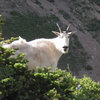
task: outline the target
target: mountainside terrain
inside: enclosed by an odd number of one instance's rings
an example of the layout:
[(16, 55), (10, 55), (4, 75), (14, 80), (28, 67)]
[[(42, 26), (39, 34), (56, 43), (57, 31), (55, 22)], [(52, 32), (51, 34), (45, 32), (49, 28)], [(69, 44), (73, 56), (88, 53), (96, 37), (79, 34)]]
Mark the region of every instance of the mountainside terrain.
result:
[[(73, 75), (75, 75), (79, 77), (82, 77), (83, 74), (85, 74), (93, 79), (97, 81), (100, 81), (100, 34), (100, 1), (98, 0), (51, 0), (4, 0), (0, 0), (0, 14), (2, 14), (4, 19), (5, 19), (4, 32), (4, 37), (8, 38), (9, 36), (16, 36), (20, 35), (28, 40), (41, 37), (52, 37), (54, 36), (49, 36), (49, 32), (51, 32), (53, 30), (57, 29), (55, 25), (52, 24), (56, 24), (57, 21), (63, 30), (66, 26), (70, 24), (71, 24), (70, 29), (72, 31), (77, 31), (77, 32), (73, 37), (71, 40), (70, 45), (71, 45), (69, 55), (64, 55), (61, 59), (58, 65), (58, 67), (64, 66), (65, 67), (61, 69), (66, 69), (67, 64), (69, 64), (69, 66), (73, 73)], [(10, 35), (12, 34), (9, 32), (13, 32), (17, 33), (17, 30), (20, 30), (21, 28), (26, 30), (21, 31), (20, 34), (14, 35), (15, 34)], [(27, 33), (26, 37), (25, 38), (24, 32), (28, 32), (26, 31), (29, 30), (34, 33), (33, 36)], [(34, 20), (31, 19), (33, 18), (30, 14), (28, 15), (27, 15), (29, 12), (37, 14), (34, 19)], [(38, 32), (36, 31), (44, 32), (44, 35), (38, 36), (37, 34)], [(25, 22), (27, 22), (27, 26), (29, 23), (29, 28), (28, 27), (21, 27), (23, 26), (25, 26)], [(32, 20), (35, 24), (36, 21), (36, 25), (34, 24), (34, 25), (33, 28), (30, 28), (33, 24), (32, 25)], [(9, 29), (14, 29), (15, 27), (15, 31), (9, 31)], [(18, 25), (22, 25), (20, 28), (17, 29)], [(47, 36), (45, 35), (46, 33), (46, 31), (48, 31)], [(45, 29), (50, 28), (49, 31)], [(30, 18), (31, 21), (29, 21), (27, 21)], [(10, 28), (10, 25), (11, 24), (13, 25)], [(25, 16), (25, 15), (29, 17), (23, 17)], [(15, 26), (15, 23), (19, 23), (17, 24)], [(44, 16), (48, 16), (49, 17), (44, 17)], [(20, 21), (18, 20), (16, 20), (19, 19), (20, 17)], [(49, 26), (49, 24), (51, 25), (53, 26)], [(21, 35), (21, 32), (22, 33), (24, 34)], [(83, 62), (85, 62), (84, 65), (83, 64)], [(80, 67), (82, 66), (86, 66), (84, 67)], [(78, 62), (79, 60), (81, 63)], [(39, 19), (40, 22), (38, 22)], [(83, 58), (82, 59), (82, 60), (79, 59)], [(85, 60), (87, 61), (82, 61)], [(24, 18), (24, 22), (23, 20)]]

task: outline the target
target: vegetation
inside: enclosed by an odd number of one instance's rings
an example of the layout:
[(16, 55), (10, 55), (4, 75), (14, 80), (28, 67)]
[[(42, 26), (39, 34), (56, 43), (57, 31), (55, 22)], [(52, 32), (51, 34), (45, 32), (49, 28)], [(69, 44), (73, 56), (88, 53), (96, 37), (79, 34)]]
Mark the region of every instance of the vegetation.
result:
[(6, 20), (3, 28), (3, 36), (8, 39), (8, 38), (13, 37), (21, 36), (22, 37), (28, 40), (32, 40), (36, 38), (46, 37), (49, 38), (47, 37), (51, 37), (55, 36), (50, 32), (53, 30), (57, 30), (57, 27), (55, 23), (59, 21), (58, 17), (54, 16), (56, 15), (51, 14), (50, 16), (46, 16), (40, 17), (35, 13), (30, 13), (26, 15), (23, 15), (17, 12), (13, 11), (14, 12), (11, 12), (12, 17)]
[(98, 5), (100, 5), (100, 1), (98, 0), (89, 0), (90, 2), (95, 3)]
[(91, 16), (89, 16), (90, 14), (91, 9), (92, 11), (92, 7), (87, 4), (86, 1), (82, 0), (78, 1), (79, 0), (71, 0), (70, 3), (70, 9), (72, 13), (73, 11), (74, 16), (76, 16), (83, 24), (87, 23)]
[(92, 37), (96, 39), (98, 42), (99, 44), (100, 42), (100, 33), (99, 35), (100, 31), (100, 20), (99, 20), (95, 18), (91, 19), (86, 25), (87, 31), (89, 31), (92, 35)]
[(50, 71), (50, 68), (42, 68), (44, 69), (37, 68), (37, 70), (36, 71), (32, 70), (30, 71), (28, 70), (28, 66), (26, 66), (27, 61), (28, 60), (24, 59), (23, 60), (24, 54), (20, 54), (15, 58), (9, 56), (13, 55), (15, 50), (11, 50), (2, 48), (1, 44), (0, 47), (0, 100), (39, 100), (43, 99), (41, 100), (95, 100), (95, 99), (99, 100), (100, 98), (100, 83), (97, 83), (85, 76), (84, 78), (80, 79), (78, 79), (72, 76), (73, 75), (69, 72), (63, 71), (59, 69), (56, 70), (58, 71)]
[[(81, 21), (84, 26), (85, 27), (81, 28), (79, 26), (79, 30), (81, 31), (85, 30), (85, 29), (91, 33), (92, 37), (96, 39), (99, 44), (100, 42), (100, 34), (99, 36), (100, 30), (100, 20), (96, 18), (95, 14), (94, 16), (92, 12), (94, 11), (92, 7), (93, 6), (90, 6), (91, 3), (95, 4), (100, 5), (100, 1), (98, 0), (89, 0), (89, 3), (85, 2), (87, 1), (82, 0), (78, 1), (79, 0), (71, 0), (70, 4), (71, 8), (70, 8), (73, 13), (74, 13), (74, 17), (75, 16)], [(85, 33), (85, 32), (86, 31), (82, 32)], [(99, 14), (99, 11), (98, 12)]]
[(70, 15), (63, 10), (59, 10), (59, 11), (63, 16), (66, 20), (70, 18)]
[(86, 26), (87, 26), (87, 30), (90, 31), (100, 31), (100, 20), (99, 20), (95, 18), (92, 19), (88, 22)]

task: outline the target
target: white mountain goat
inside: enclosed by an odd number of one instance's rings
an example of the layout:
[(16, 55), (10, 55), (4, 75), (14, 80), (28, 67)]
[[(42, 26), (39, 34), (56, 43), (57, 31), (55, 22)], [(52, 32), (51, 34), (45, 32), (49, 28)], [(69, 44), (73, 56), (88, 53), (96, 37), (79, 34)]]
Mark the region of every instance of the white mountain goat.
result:
[(68, 53), (69, 45), (69, 39), (71, 38), (69, 38), (72, 33), (75, 33), (73, 32), (68, 32), (69, 26), (67, 27), (66, 31), (63, 31), (62, 33), (61, 29), (57, 23), (57, 25), (58, 27), (60, 32), (52, 31), (53, 33), (57, 35), (57, 37), (52, 39), (44, 39), (46, 38), (37, 39), (27, 42), (24, 38), (23, 40), (20, 36), (19, 40), (17, 40), (13, 42), (10, 44), (4, 44), (3, 47), (6, 48), (14, 49), (18, 48), (18, 51), (17, 49), (16, 54), (23, 53), (27, 54), (26, 55), (25, 58), (26, 58), (30, 61), (27, 63), (28, 67), (29, 70), (34, 69), (38, 66), (42, 68), (43, 67), (51, 67), (52, 70), (56, 70), (57, 65), (58, 61), (62, 54), (67, 53)]

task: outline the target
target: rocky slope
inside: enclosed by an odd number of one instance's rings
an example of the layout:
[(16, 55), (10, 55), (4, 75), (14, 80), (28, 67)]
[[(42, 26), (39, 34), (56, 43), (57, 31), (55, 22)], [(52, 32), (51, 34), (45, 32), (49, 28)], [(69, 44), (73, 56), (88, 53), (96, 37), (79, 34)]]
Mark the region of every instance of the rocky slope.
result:
[[(90, 57), (90, 58), (87, 63), (88, 65), (92, 66), (93, 70), (92, 71), (88, 71), (84, 69), (81, 69), (79, 72), (79, 76), (83, 76), (81, 75), (86, 74), (89, 76), (93, 79), (97, 81), (100, 81), (100, 41), (99, 43), (100, 36), (99, 31), (100, 33), (100, 28), (99, 29), (94, 31), (94, 30), (87, 31), (89, 27), (88, 28), (89, 22), (91, 26), (91, 20), (94, 19), (95, 19), (100, 22), (100, 4), (96, 2), (93, 2), (93, 0), (57, 0), (21, 0), (0, 0), (0, 14), (2, 14), (4, 18), (8, 18), (11, 17), (10, 11), (17, 11), (24, 14), (30, 11), (31, 12), (35, 12), (39, 15), (41, 16), (53, 14), (57, 16), (63, 25), (66, 25), (71, 24), (71, 30), (73, 30), (77, 31), (76, 35), (78, 36), (80, 42)], [(97, 34), (95, 38), (93, 38), (93, 34), (94, 35)], [(96, 22), (93, 27), (96, 27)], [(100, 24), (99, 22), (98, 27), (100, 27)]]

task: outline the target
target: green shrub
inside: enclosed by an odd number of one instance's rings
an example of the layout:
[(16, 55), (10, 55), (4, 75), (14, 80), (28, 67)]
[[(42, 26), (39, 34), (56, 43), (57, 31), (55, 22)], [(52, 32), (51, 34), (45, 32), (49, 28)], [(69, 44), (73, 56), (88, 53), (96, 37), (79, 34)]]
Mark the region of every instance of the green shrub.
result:
[(82, 100), (95, 100), (95, 99), (99, 100), (100, 98), (100, 83), (97, 83), (93, 81), (88, 77), (84, 76), (84, 78), (80, 79), (79, 78), (80, 86), (80, 90), (79, 91), (83, 98), (84, 96), (85, 99)]
[(100, 99), (100, 83), (97, 83), (87, 77), (81, 78), (83, 79), (78, 79), (72, 76), (73, 75), (69, 72), (63, 71), (59, 69), (56, 70), (58, 71), (50, 71), (50, 68), (44, 68), (40, 69), (39, 67), (35, 70), (37, 71), (31, 70), (27, 70), (27, 68), (26, 64), (27, 60), (22, 58), (24, 57), (24, 54), (20, 54), (15, 58), (9, 56), (13, 55), (15, 50), (11, 50), (3, 48), (2, 47), (0, 44), (0, 100), (40, 100), (89, 100)]

